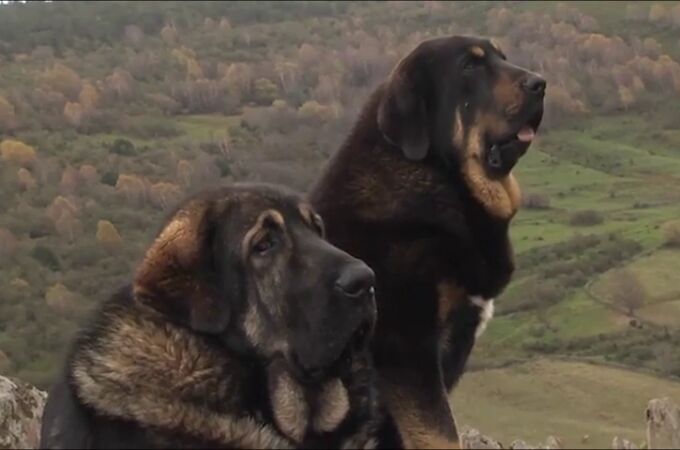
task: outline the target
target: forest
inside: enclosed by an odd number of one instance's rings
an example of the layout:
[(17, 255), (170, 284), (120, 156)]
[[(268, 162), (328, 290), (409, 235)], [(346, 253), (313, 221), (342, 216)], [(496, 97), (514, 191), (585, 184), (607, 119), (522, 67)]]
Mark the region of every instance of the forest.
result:
[(109, 2), (13, 2), (0, 6), (0, 373), (17, 376), (45, 388), (50, 382), (79, 323), (96, 304), (128, 280), (167, 211), (183, 197), (202, 188), (236, 180), (261, 180), (306, 189), (349, 132), (362, 104), (403, 55), (427, 38), (458, 33), (492, 37), (514, 63), (541, 72), (548, 80), (546, 116), (537, 141), (516, 170), (524, 192), (523, 207), (511, 228), (519, 267), (513, 283), (497, 302), (497, 316), (475, 353), (470, 370), (501, 367), (545, 357), (630, 368), (665, 377), (680, 377), (680, 289), (676, 281), (680, 242), (680, 3), (551, 2)]

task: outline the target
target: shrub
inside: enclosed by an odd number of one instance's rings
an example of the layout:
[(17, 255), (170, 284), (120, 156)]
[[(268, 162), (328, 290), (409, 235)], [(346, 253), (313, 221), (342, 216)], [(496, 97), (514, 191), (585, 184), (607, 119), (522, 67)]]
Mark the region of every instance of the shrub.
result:
[(104, 174), (101, 179), (101, 183), (111, 186), (115, 186), (117, 182), (119, 176), (118, 172), (114, 171), (109, 171)]
[(113, 143), (110, 147), (110, 152), (123, 156), (132, 156), (136, 155), (136, 151), (133, 143), (126, 139), (118, 138)]
[(37, 245), (31, 252), (31, 256), (41, 264), (46, 267), (53, 271), (57, 271), (61, 269), (61, 265), (59, 260), (56, 254), (49, 248), (45, 246), (41, 245)]
[(527, 193), (522, 196), (522, 206), (523, 206), (529, 209), (550, 209), (550, 199), (547, 195), (538, 193)]
[(592, 226), (600, 224), (605, 220), (602, 214), (596, 211), (592, 210), (584, 210), (572, 213), (569, 219), (569, 224), (573, 226)]
[(670, 247), (680, 247), (680, 222), (676, 222), (667, 224), (663, 227), (664, 243)]

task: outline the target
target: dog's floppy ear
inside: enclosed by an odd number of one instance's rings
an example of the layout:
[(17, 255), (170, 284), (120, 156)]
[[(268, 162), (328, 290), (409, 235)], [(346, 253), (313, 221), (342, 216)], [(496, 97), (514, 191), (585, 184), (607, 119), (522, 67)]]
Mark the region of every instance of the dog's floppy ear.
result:
[(424, 99), (417, 84), (415, 70), (420, 69), (413, 59), (413, 54), (399, 63), (388, 80), (378, 109), (377, 120), (379, 128), (388, 141), (402, 149), (405, 156), (412, 160), (422, 160), (427, 154), (430, 144), (427, 113)]
[(137, 272), (134, 285), (135, 297), (163, 313), (199, 332), (216, 334), (224, 331), (229, 323), (231, 305), (239, 291), (237, 273), (217, 273), (213, 251), (213, 238), (215, 231), (211, 202), (202, 200), (193, 200), (179, 209), (164, 228), (146, 253), (143, 261)]

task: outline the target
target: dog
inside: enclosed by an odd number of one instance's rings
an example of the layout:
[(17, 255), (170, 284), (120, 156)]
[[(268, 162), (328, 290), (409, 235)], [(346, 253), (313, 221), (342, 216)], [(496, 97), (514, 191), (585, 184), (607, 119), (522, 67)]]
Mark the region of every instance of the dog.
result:
[(474, 343), (493, 313), (493, 299), (506, 287), (514, 270), (513, 255), (507, 229), (520, 204), (520, 190), (511, 170), (530, 145), (542, 119), (546, 81), (535, 73), (509, 63), (501, 49), (491, 41), (471, 36), (451, 36), (424, 41), (400, 61), (387, 80), (370, 96), (346, 141), (335, 153), (309, 193), (309, 200), (326, 222), (328, 240), (374, 268), (377, 280), (378, 321), (372, 351), (389, 412), (394, 416), (405, 443), (411, 448), (459, 446), (458, 432), (446, 397), (461, 375)]
[(169, 218), (143, 258), (132, 283), (103, 303), (88, 326), (76, 337), (63, 374), (51, 390), (43, 418), (41, 441), (42, 448), (312, 448), (323, 447), (344, 448), (399, 447), (397, 430), (379, 406), (368, 342), (376, 319), (373, 271), (364, 263), (333, 246), (323, 239), (323, 221), (299, 195), (280, 187), (261, 184), (236, 184), (190, 196)]

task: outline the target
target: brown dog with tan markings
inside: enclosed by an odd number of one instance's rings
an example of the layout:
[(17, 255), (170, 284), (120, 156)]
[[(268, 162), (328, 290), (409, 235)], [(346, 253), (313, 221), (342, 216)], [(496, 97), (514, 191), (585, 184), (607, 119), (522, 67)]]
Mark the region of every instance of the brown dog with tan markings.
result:
[(372, 350), (381, 381), (379, 387), (408, 447), (454, 447), (459, 445), (457, 429), (448, 402), (448, 394), (462, 374), (472, 346), (493, 311), (493, 299), (507, 286), (515, 265), (507, 228), (520, 203), (520, 190), (511, 170), (530, 145), (542, 118), (545, 81), (536, 74), (509, 63), (500, 49), (489, 41), (473, 37), (455, 36), (424, 41), (401, 61), (388, 79), (378, 87), (363, 109), (355, 127), (311, 192), (310, 200), (326, 222), (329, 241), (366, 262), (376, 271), (377, 282), (378, 322)]
[(187, 200), (168, 220), (139, 267), (132, 285), (104, 303), (87, 328), (77, 338), (63, 375), (51, 391), (43, 418), (41, 442), (42, 448), (367, 448), (399, 445), (396, 429), (379, 411), (368, 341), (375, 322), (374, 275), (368, 266), (323, 240), (323, 221), (298, 195), (277, 186), (239, 185), (208, 191)]

